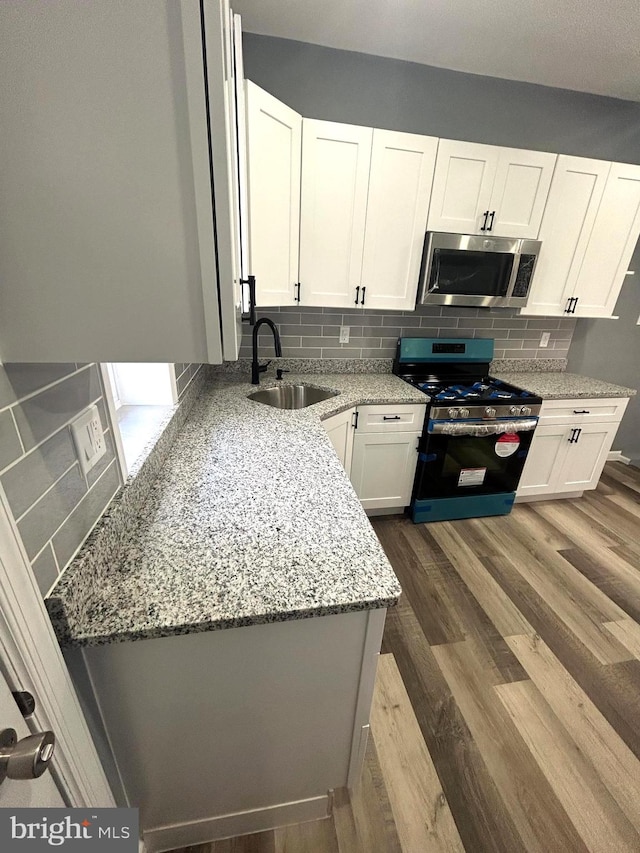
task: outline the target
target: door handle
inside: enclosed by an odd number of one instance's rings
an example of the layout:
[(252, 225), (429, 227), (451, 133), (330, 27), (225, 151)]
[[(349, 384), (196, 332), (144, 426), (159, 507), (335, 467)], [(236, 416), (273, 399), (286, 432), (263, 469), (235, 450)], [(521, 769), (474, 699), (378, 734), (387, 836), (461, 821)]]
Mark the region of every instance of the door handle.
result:
[(357, 305), (359, 304), (359, 300), (360, 286), (357, 286), (356, 288), (356, 292), (355, 305)]
[(486, 231), (487, 229), (487, 219), (489, 215), (489, 211), (488, 210), (484, 212), (484, 219), (483, 226), (479, 229), (482, 231)]
[(491, 211), (490, 216), (490, 223), (487, 229), (487, 231), (492, 231), (493, 225), (494, 223), (495, 211)]
[(365, 298), (366, 286), (363, 286), (361, 290), (361, 300), (360, 304), (363, 305), (365, 304)]
[(590, 410), (573, 410), (573, 413), (576, 414), (589, 414), (590, 412)]
[(16, 731), (11, 728), (6, 728), (0, 732), (0, 784), (7, 778), (18, 780), (31, 780), (39, 777), (46, 771), (49, 766), (55, 750), (55, 736), (53, 732), (46, 731), (31, 735), (18, 740)]
[(401, 416), (383, 416), (383, 420), (386, 421), (396, 421), (401, 420)]
[(571, 435), (568, 440), (569, 443), (577, 443), (579, 439), (581, 432), (581, 428), (573, 428), (571, 432)]
[(294, 295), (294, 301), (300, 302), (300, 295), (301, 285), (299, 281), (298, 283), (294, 284), (294, 293), (297, 288), (297, 295), (298, 296)]

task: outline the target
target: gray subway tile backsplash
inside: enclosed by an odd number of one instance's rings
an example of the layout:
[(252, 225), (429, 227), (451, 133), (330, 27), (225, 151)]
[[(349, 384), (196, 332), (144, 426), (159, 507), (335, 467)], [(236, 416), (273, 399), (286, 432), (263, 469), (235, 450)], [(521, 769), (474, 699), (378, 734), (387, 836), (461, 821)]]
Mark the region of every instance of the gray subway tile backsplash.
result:
[(22, 452), (22, 446), (11, 411), (8, 409), (0, 413), (0, 469), (10, 464), (21, 456)]
[(90, 404), (102, 396), (101, 385), (96, 365), (91, 365), (48, 389), (32, 396), (18, 404), (14, 409), (17, 423), (26, 450), (31, 449), (59, 429)]
[(40, 447), (26, 455), (4, 473), (0, 478), (13, 514), (17, 519), (78, 460), (69, 427), (66, 427), (44, 442)]
[[(576, 320), (571, 318), (555, 318), (527, 317), (519, 314), (517, 309), (451, 308), (447, 306), (420, 306), (414, 311), (392, 312), (342, 308), (303, 308), (293, 306), (286, 308), (260, 309), (259, 315), (271, 317), (278, 325), (281, 333), (284, 356), (317, 358), (374, 357), (387, 357), (394, 354), (397, 336), (454, 338), (468, 337), (491, 338), (495, 340), (495, 357), (564, 358), (570, 344)], [(272, 358), (273, 346), (270, 338), (261, 336), (259, 343), (260, 358)], [(251, 329), (247, 326), (242, 342), (240, 357), (251, 357)], [(349, 344), (339, 344), (340, 326), (350, 326)], [(545, 348), (538, 347), (542, 331), (550, 332), (549, 346)]]
[(33, 559), (46, 543), (50, 539), (80, 501), (87, 491), (87, 485), (77, 462), (37, 503), (33, 505), (18, 523), (18, 527), (29, 559)]
[(53, 537), (53, 546), (59, 565), (65, 565), (71, 560), (79, 545), (85, 538), (112, 498), (119, 487), (120, 481), (117, 463), (113, 461), (91, 490), (87, 492)]
[[(0, 481), (6, 493), (11, 513), (16, 521), (41, 593), (46, 594), (67, 562), (63, 555), (75, 553), (90, 529), (104, 511), (121, 481), (115, 453), (112, 429), (103, 396), (104, 392), (98, 366), (94, 364), (6, 364), (0, 367)], [(85, 478), (80, 471), (69, 423), (92, 402), (97, 404), (108, 450)], [(65, 548), (60, 548), (60, 560), (55, 560), (52, 541), (57, 532), (60, 540), (65, 530)], [(83, 515), (84, 524), (73, 524), (68, 520), (77, 518), (78, 507), (89, 508)], [(101, 484), (105, 476), (112, 493), (107, 495)], [(22, 447), (14, 421), (14, 417), (24, 442)]]
[(50, 542), (45, 547), (33, 562), (32, 567), (40, 591), (44, 596), (48, 592), (57, 578), (58, 574), (58, 566)]

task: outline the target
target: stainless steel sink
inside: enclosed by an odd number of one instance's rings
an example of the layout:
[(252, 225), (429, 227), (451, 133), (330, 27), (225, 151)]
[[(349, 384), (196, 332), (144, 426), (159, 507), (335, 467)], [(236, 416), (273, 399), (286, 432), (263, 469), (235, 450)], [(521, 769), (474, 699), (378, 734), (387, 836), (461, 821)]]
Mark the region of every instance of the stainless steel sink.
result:
[(306, 385), (295, 385), (288, 384), (259, 390), (248, 395), (249, 399), (280, 409), (300, 409), (330, 398), (337, 396), (339, 392)]

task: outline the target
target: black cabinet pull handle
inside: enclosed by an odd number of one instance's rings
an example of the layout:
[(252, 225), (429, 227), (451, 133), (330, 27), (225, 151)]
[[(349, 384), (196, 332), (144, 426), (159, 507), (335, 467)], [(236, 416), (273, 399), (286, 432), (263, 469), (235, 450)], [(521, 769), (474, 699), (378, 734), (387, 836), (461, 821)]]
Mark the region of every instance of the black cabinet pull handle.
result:
[(479, 229), (482, 231), (486, 231), (487, 229), (487, 219), (489, 215), (489, 211), (488, 210), (484, 212), (484, 219), (483, 226)]
[(590, 410), (574, 410), (573, 413), (577, 415), (580, 414), (589, 414), (590, 412)]
[(568, 305), (566, 309), (565, 308), (565, 313), (571, 314), (575, 314), (575, 310), (577, 306), (578, 301), (578, 297), (571, 297), (568, 301)]
[(583, 429), (579, 428), (576, 431), (576, 435), (575, 442), (577, 443), (579, 440), (582, 430)]
[(572, 303), (573, 298), (571, 297), (567, 299), (567, 304), (564, 310), (564, 313), (571, 313), (570, 311)]
[(354, 413), (355, 423), (352, 419), (352, 425), (356, 430), (358, 426), (359, 412), (357, 409)]
[(580, 435), (582, 431), (581, 428), (573, 428), (571, 432), (571, 435), (569, 439), (568, 438), (569, 443), (577, 443), (579, 439)]
[(297, 288), (297, 295), (298, 296), (294, 295), (294, 301), (300, 302), (301, 283), (299, 282), (295, 284), (294, 285), (294, 292)]
[(575, 314), (575, 310), (576, 310), (579, 298), (580, 297), (575, 297), (574, 299), (574, 303), (572, 313)]
[(247, 285), (248, 289), (248, 310), (246, 314), (242, 313), (242, 320), (248, 321), (251, 326), (254, 326), (256, 322), (256, 281), (255, 276), (250, 275), (245, 279), (240, 279), (241, 286)]
[(359, 303), (359, 298), (360, 286), (357, 286), (356, 288), (356, 292), (355, 305), (358, 305)]
[(361, 296), (361, 300), (360, 304), (363, 305), (365, 304), (365, 298), (366, 286), (364, 286), (362, 287)]
[(490, 212), (490, 223), (487, 229), (488, 231), (492, 231), (493, 225), (494, 223), (495, 211)]
[(386, 421), (394, 421), (401, 420), (401, 417), (396, 415), (397, 416), (383, 416), (383, 420)]

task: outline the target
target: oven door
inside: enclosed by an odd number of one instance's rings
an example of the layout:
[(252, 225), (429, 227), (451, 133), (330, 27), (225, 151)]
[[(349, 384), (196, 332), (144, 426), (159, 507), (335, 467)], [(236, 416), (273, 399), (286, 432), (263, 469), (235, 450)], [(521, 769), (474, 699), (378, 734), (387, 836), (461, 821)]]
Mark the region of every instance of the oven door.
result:
[(511, 493), (516, 491), (537, 422), (536, 417), (524, 420), (483, 422), (479, 421), (454, 422), (444, 421), (429, 421), (420, 450), (414, 489), (414, 501), (431, 499)]

